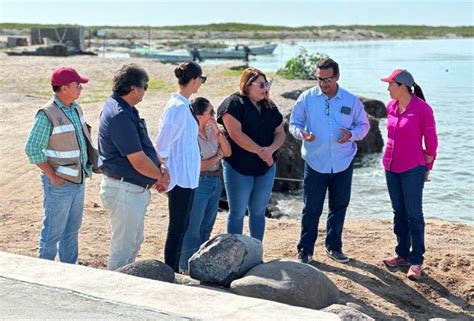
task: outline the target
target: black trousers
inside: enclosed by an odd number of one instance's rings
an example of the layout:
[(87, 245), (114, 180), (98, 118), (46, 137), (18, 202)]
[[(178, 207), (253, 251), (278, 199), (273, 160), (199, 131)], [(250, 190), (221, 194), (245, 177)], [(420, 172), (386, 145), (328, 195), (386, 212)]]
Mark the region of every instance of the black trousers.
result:
[(168, 192), (169, 222), (164, 254), (165, 258), (165, 263), (171, 267), (175, 272), (179, 272), (179, 262), (183, 238), (188, 226), (193, 197), (194, 193), (194, 189), (187, 188), (183, 188), (179, 186), (176, 186)]

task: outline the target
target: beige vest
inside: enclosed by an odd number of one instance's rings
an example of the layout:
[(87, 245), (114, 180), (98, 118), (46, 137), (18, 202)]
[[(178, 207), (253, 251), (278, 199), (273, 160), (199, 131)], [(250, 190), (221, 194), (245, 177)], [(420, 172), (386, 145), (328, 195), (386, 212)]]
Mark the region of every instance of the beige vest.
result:
[[(54, 168), (56, 175), (74, 183), (82, 183), (83, 179), (83, 172), (80, 158), (81, 154), (80, 148), (75, 129), (73, 124), (64, 113), (54, 102), (54, 100), (50, 100), (45, 106), (39, 110), (45, 113), (52, 125), (52, 128), (48, 145), (44, 152), (47, 158), (48, 164)], [(89, 155), (94, 149), (91, 142), (90, 131), (84, 117), (81, 107), (77, 104), (77, 110), (82, 126), (82, 134), (85, 138), (87, 146), (88, 158), (88, 162), (92, 164), (94, 159), (93, 155)]]

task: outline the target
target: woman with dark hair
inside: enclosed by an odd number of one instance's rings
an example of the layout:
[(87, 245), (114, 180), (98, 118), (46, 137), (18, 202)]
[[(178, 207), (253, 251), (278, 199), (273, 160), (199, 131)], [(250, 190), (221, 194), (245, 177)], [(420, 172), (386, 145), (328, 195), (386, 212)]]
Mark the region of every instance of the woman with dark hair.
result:
[(191, 106), (199, 122), (199, 130), (198, 141), (200, 149), (201, 159), (201, 163), (199, 185), (194, 194), (189, 220), (188, 227), (183, 240), (179, 266), (180, 272), (187, 273), (188, 269), (188, 260), (199, 248), (201, 244), (208, 240), (212, 231), (216, 218), (219, 200), (222, 192), (220, 161), (223, 157), (229, 157), (231, 154), (231, 148), (229, 143), (218, 127), (214, 115), (215, 115), (213, 107), (207, 99), (202, 97), (198, 97), (192, 101)]
[(275, 169), (276, 151), (284, 144), (285, 136), (282, 116), (275, 105), (269, 98), (269, 91), (271, 84), (263, 72), (255, 68), (248, 68), (243, 71), (240, 82), (240, 93), (233, 94), (224, 100), (218, 110), (218, 122), (224, 125), (232, 148), (232, 155), (223, 161), (224, 179), (229, 205), (229, 211), (227, 225), (227, 231), (231, 234), (242, 234), (244, 215), (248, 208), (249, 220), (250, 236), (263, 241), (265, 226), (265, 211), (269, 201), (275, 176)]
[(426, 103), (422, 90), (415, 82), (413, 76), (407, 71), (403, 69), (397, 69), (389, 76), (380, 80), (389, 83), (388, 90), (392, 99), (387, 105), (387, 122), (388, 138), (383, 160), (386, 176), (386, 180), (394, 214), (394, 232), (397, 238), (396, 255), (382, 261), (389, 267), (410, 266), (406, 277), (412, 280), (420, 280), (425, 249), (424, 234), (425, 225), (422, 209), (422, 194), (425, 181), (429, 181), (429, 174), (435, 159), (438, 145), (435, 121), (432, 108)]
[(191, 109), (189, 99), (192, 94), (197, 92), (207, 78), (203, 74), (201, 67), (196, 62), (187, 62), (179, 65), (174, 71), (178, 82), (177, 92), (172, 94), (159, 121), (159, 134), (156, 140), (155, 147), (168, 168), (170, 179), (168, 190), (169, 224), (165, 247), (165, 263), (178, 273), (179, 258), (184, 234), (187, 228), (189, 215), (194, 192), (194, 188), (198, 188), (201, 159), (198, 143), (198, 122)]

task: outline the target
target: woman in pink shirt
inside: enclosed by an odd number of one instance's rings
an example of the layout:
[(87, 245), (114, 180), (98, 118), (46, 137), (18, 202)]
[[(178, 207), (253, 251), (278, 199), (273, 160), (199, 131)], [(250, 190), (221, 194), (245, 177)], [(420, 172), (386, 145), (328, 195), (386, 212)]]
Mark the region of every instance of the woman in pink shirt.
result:
[(383, 160), (386, 173), (386, 180), (394, 214), (394, 232), (397, 238), (396, 255), (382, 261), (389, 267), (410, 266), (406, 277), (412, 280), (420, 280), (425, 249), (424, 242), (424, 230), (425, 226), (422, 209), (422, 194), (425, 180), (427, 181), (435, 159), (438, 144), (433, 110), (426, 102), (421, 88), (416, 84), (412, 75), (404, 69), (397, 69), (389, 76), (380, 80), (389, 83), (388, 90), (392, 99), (387, 105), (387, 122), (388, 138)]

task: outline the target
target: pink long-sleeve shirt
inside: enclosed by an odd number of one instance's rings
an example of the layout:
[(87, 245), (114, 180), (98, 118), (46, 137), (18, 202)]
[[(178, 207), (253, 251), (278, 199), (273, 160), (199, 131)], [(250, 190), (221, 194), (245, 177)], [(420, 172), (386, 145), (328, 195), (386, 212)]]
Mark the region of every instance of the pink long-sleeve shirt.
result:
[(435, 158), (437, 150), (438, 142), (436, 131), (435, 121), (432, 108), (423, 100), (413, 95), (406, 109), (403, 113), (399, 114), (398, 109), (398, 100), (391, 100), (387, 105), (387, 124), (388, 138), (383, 160), (383, 164), (386, 170), (397, 173), (401, 173), (420, 165), (426, 166), (427, 170), (431, 170), (434, 162), (426, 163), (424, 157), (425, 153)]

